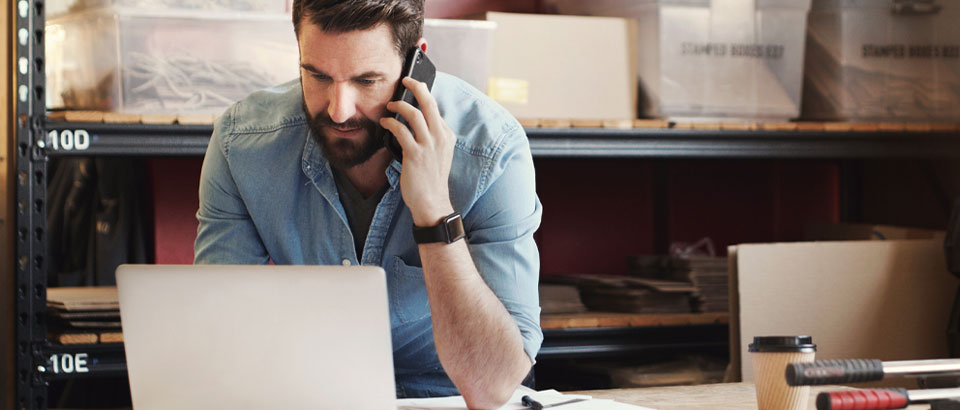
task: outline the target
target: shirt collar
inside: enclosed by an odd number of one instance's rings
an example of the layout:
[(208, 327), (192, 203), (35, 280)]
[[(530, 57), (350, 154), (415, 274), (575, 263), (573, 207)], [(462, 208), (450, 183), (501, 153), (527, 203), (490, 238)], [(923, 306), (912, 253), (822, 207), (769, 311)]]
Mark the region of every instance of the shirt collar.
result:
[[(302, 157), (302, 171), (309, 179), (314, 180), (328, 173), (332, 177), (328, 162), (323, 158), (321, 146), (312, 135), (312, 131), (307, 127), (306, 140)], [(389, 183), (392, 189), (396, 189), (399, 183), (402, 166), (399, 161), (392, 160), (385, 171)]]
[(390, 185), (391, 185), (391, 189), (396, 189), (399, 182), (400, 174), (402, 170), (402, 166), (400, 162), (394, 159), (390, 164), (385, 171)]

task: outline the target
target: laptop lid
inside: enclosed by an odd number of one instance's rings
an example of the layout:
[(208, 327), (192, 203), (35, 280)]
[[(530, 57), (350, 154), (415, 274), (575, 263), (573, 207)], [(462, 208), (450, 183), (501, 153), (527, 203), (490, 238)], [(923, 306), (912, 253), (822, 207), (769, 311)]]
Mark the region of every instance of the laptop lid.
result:
[(133, 406), (138, 410), (165, 409), (263, 409), (282, 408), (341, 409), (395, 409), (395, 389), (385, 272), (379, 267), (232, 265), (121, 265), (117, 270), (117, 283)]

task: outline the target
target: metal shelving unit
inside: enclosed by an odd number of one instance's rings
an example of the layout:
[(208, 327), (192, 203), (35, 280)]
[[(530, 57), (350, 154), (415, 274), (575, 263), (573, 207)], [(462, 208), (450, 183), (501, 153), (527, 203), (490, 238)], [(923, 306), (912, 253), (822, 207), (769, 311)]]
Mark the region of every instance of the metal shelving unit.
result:
[[(910, 158), (960, 158), (960, 132), (920, 132), (772, 131), (754, 131), (653, 129), (531, 128), (527, 130), (533, 156), (540, 158), (585, 157), (631, 158), (741, 158), (822, 159)], [(44, 152), (48, 155), (124, 155), (157, 156), (175, 155), (200, 156), (204, 154), (213, 126), (193, 125), (155, 125), (45, 122)]]
[(44, 17), (42, 1), (18, 0), (15, 4), (16, 47), (15, 103), (16, 179), (16, 235), (15, 287), (13, 296), (15, 301), (15, 405), (21, 409), (47, 409), (46, 379), (41, 368), (45, 362), (46, 327), (45, 322), (46, 306), (45, 234), (46, 222), (46, 168), (47, 154), (37, 139), (44, 133), (44, 46), (43, 37)]
[(728, 323), (716, 324), (665, 326), (635, 327), (599, 328), (544, 329), (544, 341), (537, 356), (538, 360), (586, 357), (621, 357), (625, 355), (649, 353), (659, 353), (691, 349), (721, 351), (726, 352), (729, 342)]
[[(18, 198), (21, 205), (18, 220), (18, 332), (19, 351), (18, 358), (18, 396), (23, 408), (46, 409), (46, 382), (80, 377), (122, 376), (126, 371), (122, 344), (104, 345), (54, 346), (45, 340), (45, 281), (43, 228), (46, 212), (44, 205), (45, 183), (43, 176), (47, 157), (59, 156), (203, 156), (213, 127), (201, 126), (82, 123), (47, 121), (32, 115), (20, 139), (21, 155), (30, 160), (21, 165)], [(538, 158), (588, 158), (593, 157), (626, 158), (866, 159), (873, 158), (960, 158), (960, 134), (945, 132), (912, 133), (898, 132), (742, 131), (564, 129), (527, 129), (534, 156)], [(573, 330), (548, 330), (540, 356), (545, 359), (636, 354), (686, 348), (722, 350), (727, 342), (727, 324), (686, 327)]]
[(538, 128), (527, 130), (534, 157), (620, 157), (643, 158), (753, 158), (776, 159), (858, 159), (881, 158), (960, 158), (960, 132), (929, 132), (915, 133), (898, 131), (890, 132), (816, 131), (755, 131), (656, 129), (602, 129), (580, 128), (559, 129)]
[(212, 130), (212, 126), (204, 125), (153, 125), (129, 124), (79, 123), (46, 121), (45, 126), (44, 150), (48, 155), (81, 156), (200, 156), (204, 155)]
[[(78, 123), (50, 121), (45, 118), (43, 33), (44, 17), (42, 0), (17, 0), (16, 5), (16, 170), (16, 249), (14, 297), (15, 301), (16, 375), (15, 403), (18, 409), (47, 409), (47, 382), (57, 379), (117, 375), (126, 372), (122, 345), (54, 346), (46, 340), (46, 222), (47, 160), (53, 156), (203, 156), (213, 127), (203, 126)], [(851, 158), (960, 158), (960, 134), (953, 132), (908, 133), (904, 132), (743, 131), (664, 130), (635, 129), (624, 130), (576, 128), (565, 129), (528, 128), (533, 156), (540, 158), (582, 157), (635, 158), (790, 158), (794, 159)], [(576, 331), (550, 333), (554, 341), (544, 345), (544, 355), (558, 357), (675, 347), (674, 341), (637, 344), (626, 339), (619, 345), (598, 342), (595, 336)], [(725, 342), (724, 326), (710, 328), (717, 337), (707, 341), (688, 340), (691, 345), (717, 347)], [(603, 340), (653, 330), (610, 330)]]
[(47, 381), (60, 380), (75, 378), (92, 377), (125, 376), (127, 369), (125, 359), (125, 351), (122, 344), (108, 344), (65, 346), (49, 345), (44, 350), (46, 354), (44, 375)]

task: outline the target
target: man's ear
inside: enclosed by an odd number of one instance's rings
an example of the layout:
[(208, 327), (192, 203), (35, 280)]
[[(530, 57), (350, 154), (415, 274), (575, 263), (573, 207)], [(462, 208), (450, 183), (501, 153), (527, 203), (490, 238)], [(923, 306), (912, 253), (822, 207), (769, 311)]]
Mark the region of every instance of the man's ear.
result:
[(427, 51), (427, 41), (423, 38), (422, 37), (418, 40), (416, 45), (420, 48), (422, 52), (426, 53)]

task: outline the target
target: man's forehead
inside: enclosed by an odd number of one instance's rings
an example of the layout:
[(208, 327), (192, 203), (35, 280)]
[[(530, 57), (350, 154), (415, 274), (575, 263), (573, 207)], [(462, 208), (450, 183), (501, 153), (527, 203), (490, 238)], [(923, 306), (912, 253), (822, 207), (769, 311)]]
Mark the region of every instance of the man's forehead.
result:
[(356, 30), (345, 32), (330, 32), (322, 30), (320, 26), (312, 23), (303, 25), (298, 38), (302, 60), (309, 59), (311, 64), (316, 66), (324, 60), (347, 58), (356, 62), (363, 62), (374, 63), (386, 60), (391, 61), (400, 57), (396, 49), (392, 32), (386, 24), (381, 24), (365, 30)]

